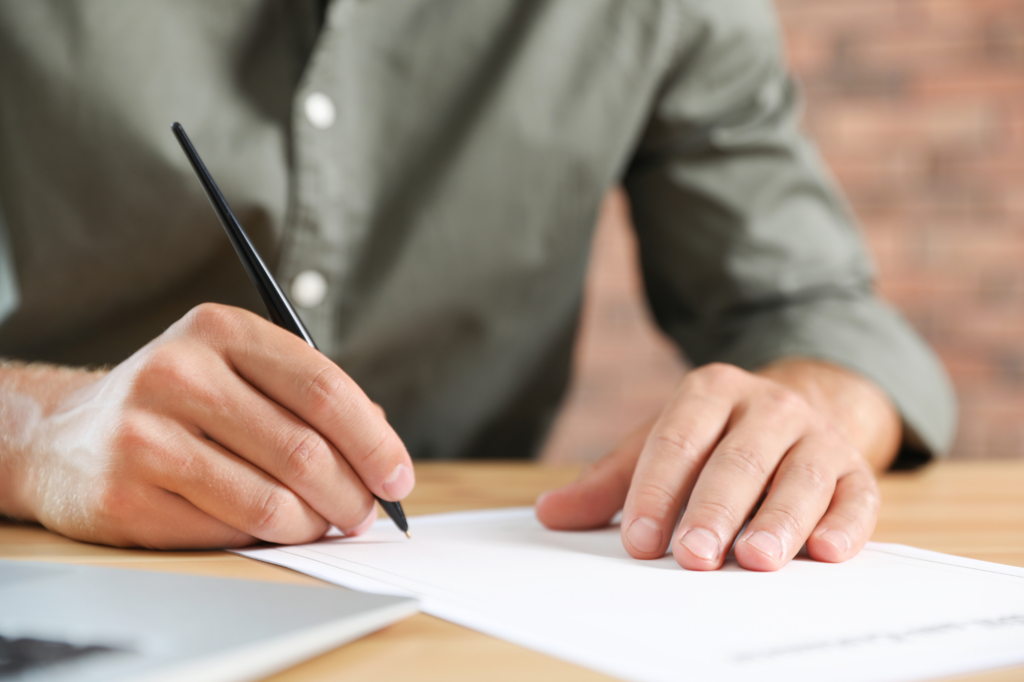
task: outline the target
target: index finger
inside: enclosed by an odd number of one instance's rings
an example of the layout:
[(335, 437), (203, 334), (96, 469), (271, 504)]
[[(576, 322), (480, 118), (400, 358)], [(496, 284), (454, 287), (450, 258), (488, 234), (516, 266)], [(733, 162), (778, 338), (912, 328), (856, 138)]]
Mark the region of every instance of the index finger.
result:
[(709, 390), (701, 381), (685, 381), (652, 429), (637, 462), (623, 510), (621, 527), (623, 544), (631, 556), (641, 559), (653, 559), (664, 555), (681, 511), (688, 498), (703, 465), (726, 429), (733, 407), (731, 396)]
[(236, 329), (232, 335), (239, 343), (221, 344), (226, 359), (244, 379), (269, 398), (289, 410), (330, 441), (350, 464), (371, 493), (383, 499), (397, 501), (408, 495), (415, 483), (411, 458), (401, 440), (377, 407), (351, 378), (332, 361), (298, 337), (253, 314), (241, 317), (243, 329)]

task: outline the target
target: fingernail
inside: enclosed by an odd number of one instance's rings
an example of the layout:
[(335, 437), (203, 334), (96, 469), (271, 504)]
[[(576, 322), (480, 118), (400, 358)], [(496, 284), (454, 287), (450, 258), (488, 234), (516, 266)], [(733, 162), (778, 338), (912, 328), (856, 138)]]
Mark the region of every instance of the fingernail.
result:
[(414, 479), (412, 471), (410, 467), (404, 464), (399, 464), (383, 482), (383, 487), (386, 493), (394, 500), (400, 500), (407, 496), (411, 491), (414, 485)]
[(773, 560), (777, 560), (781, 559), (783, 552), (783, 546), (780, 540), (775, 536), (765, 531), (757, 531), (744, 541), (758, 550)]
[(633, 520), (626, 532), (626, 537), (634, 548), (642, 552), (655, 552), (662, 547), (662, 530), (650, 519), (645, 516), (639, 516)]
[(544, 502), (550, 495), (552, 491), (548, 491), (543, 493), (537, 498), (535, 502), (535, 506), (541, 506)]
[(716, 560), (720, 552), (721, 544), (716, 536), (708, 530), (701, 528), (690, 528), (680, 539), (680, 543), (690, 551), (690, 553), (699, 558), (708, 561), (712, 561)]
[(626, 533), (627, 538), (632, 546), (639, 551), (647, 553), (659, 551), (662, 540), (662, 531), (653, 520), (645, 517), (638, 517), (629, 526)]
[(822, 533), (819, 537), (826, 542), (834, 547), (840, 555), (844, 555), (848, 550), (850, 545), (848, 537), (841, 531), (831, 529)]

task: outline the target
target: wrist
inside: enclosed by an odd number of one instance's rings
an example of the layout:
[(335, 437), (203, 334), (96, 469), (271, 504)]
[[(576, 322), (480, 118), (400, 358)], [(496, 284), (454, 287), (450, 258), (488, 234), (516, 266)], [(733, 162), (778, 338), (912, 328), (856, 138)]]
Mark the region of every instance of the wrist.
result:
[(902, 440), (902, 422), (899, 413), (885, 392), (875, 384), (858, 373), (829, 362), (815, 359), (793, 358), (777, 361), (758, 370), (756, 374), (780, 383), (800, 395), (839, 429), (862, 454), (876, 471), (885, 471), (894, 460)]
[(0, 389), (0, 427), (3, 431), (0, 441), (0, 513), (23, 520), (34, 520), (34, 516), (30, 511), (25, 493), (29, 488), (26, 480), (29, 473), (33, 440), (42, 419), (42, 410), (39, 403), (24, 395), (14, 391)]
[(88, 371), (44, 365), (32, 365), (3, 361), (0, 365), (0, 514), (24, 520), (37, 520), (29, 494), (35, 487), (32, 475), (39, 469), (47, 418), (57, 411), (66, 397), (93, 383), (106, 372), (100, 371)]

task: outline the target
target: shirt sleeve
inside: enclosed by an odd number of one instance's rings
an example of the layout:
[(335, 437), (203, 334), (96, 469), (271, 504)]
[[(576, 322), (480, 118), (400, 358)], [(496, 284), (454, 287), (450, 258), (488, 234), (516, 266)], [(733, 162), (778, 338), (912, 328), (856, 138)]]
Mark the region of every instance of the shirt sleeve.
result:
[(14, 265), (14, 259), (2, 210), (0, 207), (0, 325), (17, 309), (20, 299), (20, 295)]
[(902, 317), (873, 293), (873, 268), (857, 227), (812, 144), (799, 132), (799, 94), (784, 65), (779, 29), (769, 3), (758, 0), (725, 0), (715, 3), (681, 4), (680, 26), (686, 35), (623, 181), (631, 201), (647, 291), (657, 322), (678, 342), (693, 363), (727, 362), (752, 370), (783, 357), (808, 357), (834, 362), (867, 377), (885, 390), (903, 417), (906, 434), (902, 462), (947, 452), (955, 432), (956, 404), (951, 385), (937, 357)]

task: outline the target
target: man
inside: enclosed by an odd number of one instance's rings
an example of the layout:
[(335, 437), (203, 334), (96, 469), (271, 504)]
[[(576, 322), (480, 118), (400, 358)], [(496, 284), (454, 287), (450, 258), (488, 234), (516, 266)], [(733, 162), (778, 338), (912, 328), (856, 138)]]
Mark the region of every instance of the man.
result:
[[(602, 195), (619, 181), (630, 194), (649, 298), (658, 321), (697, 365), (664, 410), (576, 483), (539, 499), (536, 513), (550, 527), (572, 529), (604, 525), (621, 508), (624, 548), (639, 560), (671, 552), (686, 569), (715, 569), (765, 493), (734, 551), (741, 567), (777, 570), (805, 544), (814, 559), (839, 562), (854, 555), (871, 534), (879, 501), (874, 475), (903, 453), (941, 453), (951, 438), (954, 402), (941, 368), (915, 334), (871, 293), (871, 272), (861, 241), (812, 149), (797, 131), (797, 100), (783, 65), (777, 27), (764, 0), (629, 2), (404, 0), (307, 2), (101, 1), (79, 4), (33, 1), (0, 4), (0, 200), (7, 231), (0, 255), (0, 353), (14, 360), (1, 369), (0, 509), (75, 538), (129, 547), (233, 547), (261, 540), (292, 543), (314, 540), (331, 524), (358, 534), (373, 520), (372, 496), (401, 500), (415, 485), (412, 458), (525, 457), (535, 450), (565, 385), (591, 231)], [(252, 312), (262, 310), (167, 126), (182, 121), (238, 214), (294, 299), (322, 354)]]

